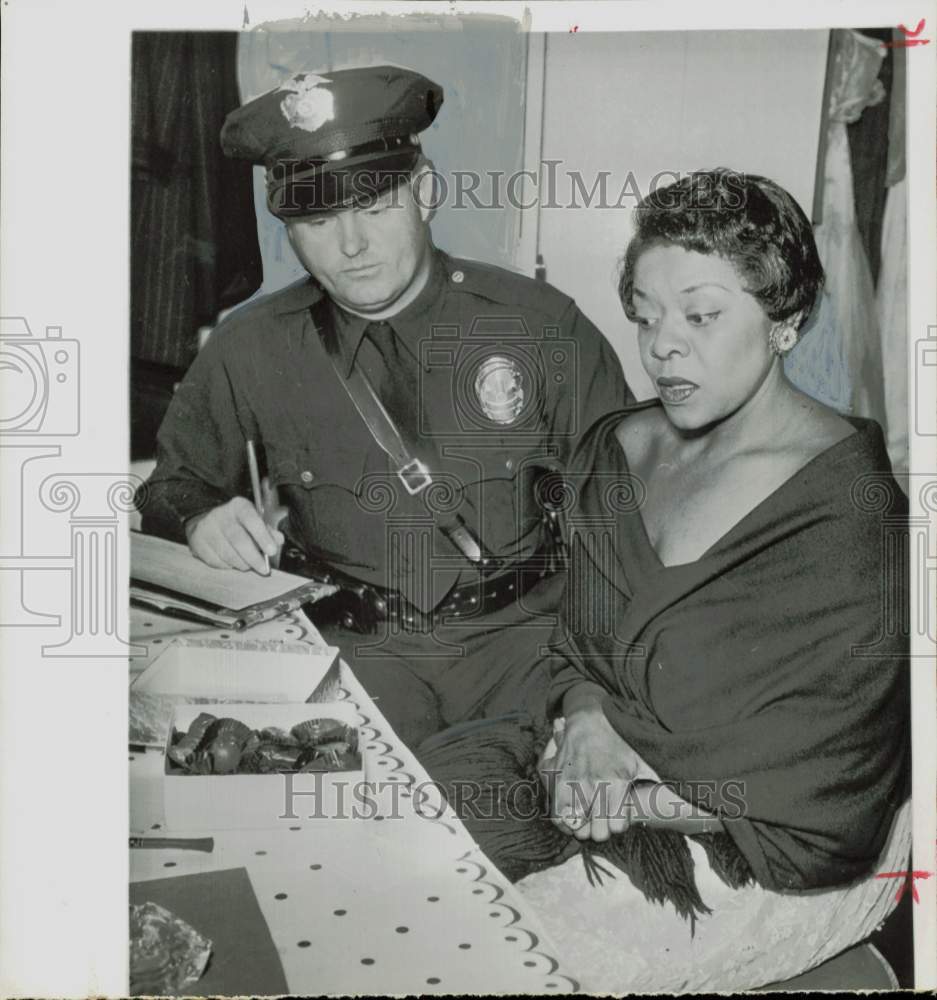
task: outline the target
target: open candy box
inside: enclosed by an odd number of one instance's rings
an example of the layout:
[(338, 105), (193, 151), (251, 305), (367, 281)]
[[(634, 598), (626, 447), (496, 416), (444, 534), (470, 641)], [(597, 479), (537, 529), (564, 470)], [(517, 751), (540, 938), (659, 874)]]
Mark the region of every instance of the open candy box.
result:
[(313, 818), (353, 817), (351, 806), (365, 779), (355, 712), (349, 704), (335, 703), (282, 704), (228, 703), (221, 705), (176, 705), (165, 746), (163, 788), (166, 826), (174, 830), (283, 829)]
[(208, 705), (255, 702), (303, 703), (334, 700), (340, 684), (339, 650), (330, 646), (315, 647), (302, 643), (242, 639), (232, 640), (178, 637), (166, 645), (164, 651), (131, 683), (129, 701), (130, 743), (163, 749), (174, 705), (185, 703)]

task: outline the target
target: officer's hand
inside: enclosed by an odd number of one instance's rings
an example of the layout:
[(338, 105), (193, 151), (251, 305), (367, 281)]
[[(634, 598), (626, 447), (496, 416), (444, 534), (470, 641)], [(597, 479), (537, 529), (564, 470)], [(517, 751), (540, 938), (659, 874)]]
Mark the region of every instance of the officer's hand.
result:
[(235, 497), (226, 503), (187, 521), (185, 527), (189, 548), (196, 557), (216, 568), (233, 568), (243, 571), (251, 569), (263, 575), (267, 572), (263, 553), (274, 559), (284, 542), (284, 536), (278, 529), (269, 527), (250, 501), (243, 497)]

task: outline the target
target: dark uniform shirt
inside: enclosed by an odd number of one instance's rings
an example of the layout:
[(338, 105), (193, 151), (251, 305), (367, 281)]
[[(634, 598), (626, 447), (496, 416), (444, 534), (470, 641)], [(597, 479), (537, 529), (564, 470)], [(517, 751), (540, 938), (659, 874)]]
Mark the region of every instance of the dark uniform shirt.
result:
[[(229, 317), (210, 338), (178, 388), (159, 434), (159, 460), (141, 504), (144, 531), (185, 541), (184, 522), (238, 495), (251, 496), (245, 440), (254, 439), (263, 468), (291, 513), (287, 533), (313, 559), (366, 582), (400, 590), (423, 611), (434, 607), (471, 566), (432, 524), (433, 516), (459, 514), (493, 554), (511, 564), (532, 554), (541, 543), (542, 506), (536, 485), (546, 471), (563, 469), (581, 435), (597, 418), (631, 401), (617, 357), (602, 335), (569, 298), (553, 287), (495, 267), (453, 258), (435, 250), (431, 278), (416, 300), (389, 320), (402, 347), (412, 354), (419, 377), (417, 446), (433, 473), (434, 486), (411, 498), (401, 487), (387, 455), (375, 441), (335, 373), (310, 311), (324, 294), (311, 278), (245, 306)], [(493, 357), (510, 359), (523, 374), (525, 406), (515, 423), (499, 423), (486, 417), (473, 380), (481, 362)], [(374, 347), (364, 335), (368, 321), (331, 307), (324, 313), (338, 335), (342, 368), (365, 364)], [(426, 586), (427, 561), (434, 567)]]

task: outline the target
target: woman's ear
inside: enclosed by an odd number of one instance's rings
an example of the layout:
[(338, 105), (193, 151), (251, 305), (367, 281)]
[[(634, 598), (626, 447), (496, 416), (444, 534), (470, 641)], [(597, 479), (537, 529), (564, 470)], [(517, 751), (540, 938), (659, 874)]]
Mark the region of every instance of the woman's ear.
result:
[(792, 327), (796, 331), (800, 331), (801, 328), (806, 318), (806, 310), (801, 309), (784, 321), (785, 325)]

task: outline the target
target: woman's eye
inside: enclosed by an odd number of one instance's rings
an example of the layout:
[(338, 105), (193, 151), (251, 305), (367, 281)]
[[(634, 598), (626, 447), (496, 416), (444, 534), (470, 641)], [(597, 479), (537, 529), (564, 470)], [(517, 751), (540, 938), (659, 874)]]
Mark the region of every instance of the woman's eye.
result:
[(693, 313), (687, 314), (686, 319), (691, 326), (705, 326), (714, 321), (720, 315), (719, 311), (705, 313)]
[(642, 329), (649, 329), (656, 321), (648, 317), (636, 316), (634, 319), (635, 324)]

